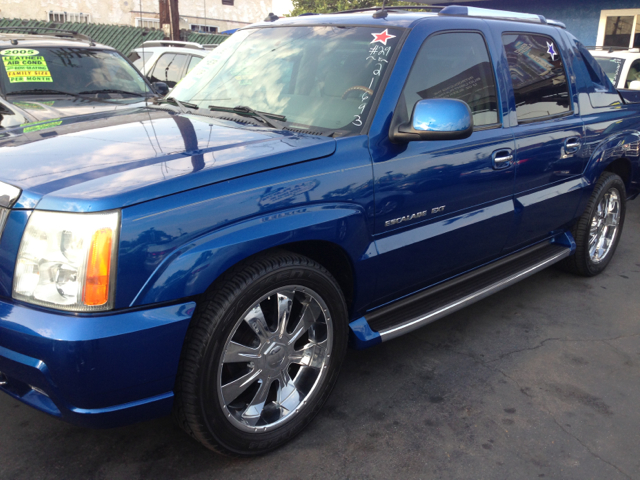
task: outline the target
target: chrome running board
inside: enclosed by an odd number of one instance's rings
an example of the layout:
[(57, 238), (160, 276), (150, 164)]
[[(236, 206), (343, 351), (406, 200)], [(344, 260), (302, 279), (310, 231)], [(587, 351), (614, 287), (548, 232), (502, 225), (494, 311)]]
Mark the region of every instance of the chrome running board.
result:
[(365, 318), (373, 331), (378, 331), (381, 341), (387, 341), (417, 329), (489, 296), (532, 275), (569, 256), (573, 252), (571, 247), (552, 243), (545, 243), (526, 250), (427, 290), (368, 314)]

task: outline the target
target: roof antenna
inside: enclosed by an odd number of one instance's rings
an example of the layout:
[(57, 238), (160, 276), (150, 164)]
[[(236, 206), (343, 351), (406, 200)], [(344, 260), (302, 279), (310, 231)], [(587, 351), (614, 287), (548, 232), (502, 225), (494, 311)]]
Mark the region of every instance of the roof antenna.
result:
[(388, 16), (388, 12), (385, 9), (386, 0), (383, 0), (382, 7), (381, 9), (376, 11), (373, 15), (373, 18), (385, 18)]
[(148, 78), (146, 72), (146, 61), (144, 45), (144, 38), (147, 32), (144, 30), (144, 26), (142, 14), (142, 0), (140, 0), (139, 3), (140, 12), (139, 21), (142, 32), (141, 36), (143, 41), (141, 46), (142, 48), (142, 73), (144, 77), (145, 83), (145, 107), (149, 106), (148, 105), (148, 100), (150, 92), (148, 86)]

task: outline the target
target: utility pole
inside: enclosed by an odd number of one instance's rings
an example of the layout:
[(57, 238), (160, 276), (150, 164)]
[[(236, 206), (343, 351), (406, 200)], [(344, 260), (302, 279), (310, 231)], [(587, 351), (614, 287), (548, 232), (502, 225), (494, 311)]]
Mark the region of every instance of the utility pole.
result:
[(180, 40), (179, 19), (179, 13), (178, 0), (159, 0), (159, 18), (161, 26), (167, 24), (169, 25), (169, 35), (172, 40)]

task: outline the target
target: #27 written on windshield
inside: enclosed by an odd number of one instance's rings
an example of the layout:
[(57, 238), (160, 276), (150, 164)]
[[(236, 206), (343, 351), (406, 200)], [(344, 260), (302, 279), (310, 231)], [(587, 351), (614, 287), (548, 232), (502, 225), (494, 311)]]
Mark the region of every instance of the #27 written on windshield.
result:
[(10, 83), (43, 82), (53, 82), (50, 72), (44, 57), (39, 55), (37, 50), (29, 49), (4, 49), (0, 53)]

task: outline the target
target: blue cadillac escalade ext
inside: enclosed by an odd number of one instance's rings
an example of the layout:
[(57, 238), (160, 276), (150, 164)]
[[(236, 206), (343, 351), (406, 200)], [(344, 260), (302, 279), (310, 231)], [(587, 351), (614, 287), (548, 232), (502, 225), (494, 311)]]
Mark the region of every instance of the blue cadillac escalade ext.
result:
[(168, 100), (140, 109), (0, 130), (0, 389), (31, 406), (75, 424), (90, 426), (120, 425), (173, 412), (180, 426), (210, 449), (233, 455), (260, 454), (284, 443), (311, 422), (334, 386), (347, 346), (365, 348), (410, 332), (555, 263), (580, 275), (598, 275), (611, 260), (622, 232), (626, 201), (640, 193), (640, 107), (626, 102), (582, 45), (558, 23), (539, 16), (452, 6), (429, 14), (394, 8), (284, 19), (243, 28), (215, 50), (176, 87)]

